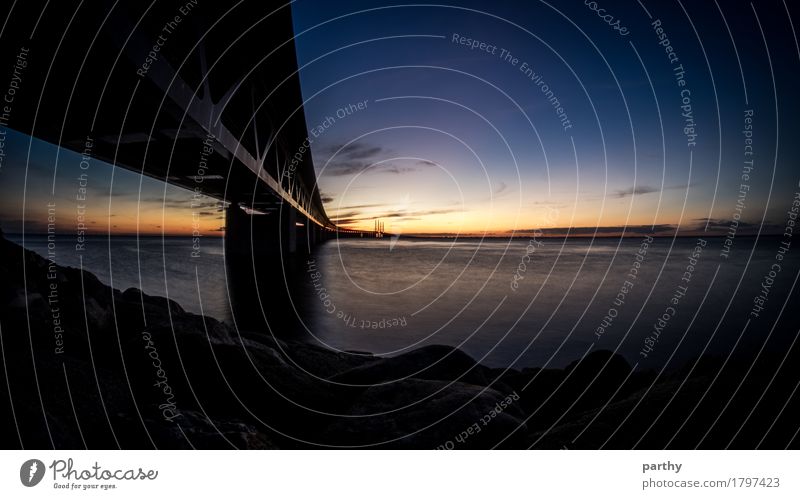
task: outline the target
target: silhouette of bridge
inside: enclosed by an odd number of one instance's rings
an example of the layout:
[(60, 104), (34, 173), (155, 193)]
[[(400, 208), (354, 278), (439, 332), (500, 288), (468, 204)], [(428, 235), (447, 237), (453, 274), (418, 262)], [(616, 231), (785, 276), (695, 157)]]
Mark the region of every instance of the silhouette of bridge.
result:
[(17, 23), (6, 25), (0, 46), (1, 67), (12, 68), (24, 49), (26, 58), (7, 124), (15, 130), (110, 163), (226, 202), (226, 254), (255, 257), (274, 252), (285, 254), (307, 251), (316, 243), (331, 237), (363, 237), (375, 232), (340, 229), (325, 215), (307, 137), (290, 7), (282, 2), (146, 2), (83, 2), (65, 0), (57, 2), (31, 1), (15, 3), (15, 19), (31, 19), (31, 24)]

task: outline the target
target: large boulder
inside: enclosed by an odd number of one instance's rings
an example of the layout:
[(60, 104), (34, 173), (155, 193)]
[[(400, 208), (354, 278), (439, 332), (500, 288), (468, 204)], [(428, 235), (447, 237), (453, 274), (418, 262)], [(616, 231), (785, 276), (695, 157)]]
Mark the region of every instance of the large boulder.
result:
[(411, 378), (446, 381), (458, 381), (471, 384), (485, 386), (489, 384), (486, 374), (487, 370), (464, 352), (453, 347), (441, 345), (430, 345), (393, 357), (381, 358), (344, 372), (332, 379), (337, 382), (365, 386)]
[(484, 448), (493, 446), (513, 431), (520, 430), (523, 435), (526, 430), (522, 423), (523, 415), (516, 403), (517, 394), (505, 394), (484, 387), (458, 382), (411, 379), (374, 386), (367, 389), (354, 403), (346, 417), (341, 417), (326, 430), (329, 445), (405, 448)]

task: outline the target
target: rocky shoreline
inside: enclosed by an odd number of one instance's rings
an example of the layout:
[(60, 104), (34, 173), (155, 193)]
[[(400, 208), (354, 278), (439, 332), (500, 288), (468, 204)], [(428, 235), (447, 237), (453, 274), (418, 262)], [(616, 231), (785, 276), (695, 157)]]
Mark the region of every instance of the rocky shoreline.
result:
[[(776, 367), (769, 359), (748, 370), (736, 360), (726, 363), (724, 376), (717, 376), (723, 360), (706, 358), (689, 368), (658, 376), (655, 372), (635, 371), (623, 357), (599, 350), (563, 369), (499, 369), (482, 366), (460, 350), (435, 344), (391, 358), (339, 353), (306, 343), (281, 341), (258, 332), (237, 331), (222, 321), (185, 312), (177, 303), (132, 289), (118, 291), (103, 284), (91, 273), (57, 265), (0, 237), (0, 347), (5, 366), (0, 375), (10, 394), (1, 403), (3, 448), (172, 448), (422, 448), (602, 448), (723, 447), (731, 441), (733, 447), (753, 448), (766, 434), (762, 447), (782, 447), (791, 444), (797, 405), (790, 395), (798, 380), (795, 372), (783, 372), (767, 385)], [(747, 416), (758, 399), (760, 409)]]

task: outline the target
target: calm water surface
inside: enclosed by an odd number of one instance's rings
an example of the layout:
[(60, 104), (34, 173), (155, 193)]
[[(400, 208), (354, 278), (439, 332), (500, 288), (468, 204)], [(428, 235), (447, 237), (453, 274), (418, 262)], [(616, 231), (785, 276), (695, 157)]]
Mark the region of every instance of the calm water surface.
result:
[[(776, 261), (780, 239), (762, 239), (755, 248), (753, 238), (736, 239), (730, 258), (721, 258), (722, 239), (710, 238), (700, 252), (695, 238), (656, 239), (643, 249), (643, 239), (557, 240), (421, 240), (385, 239), (330, 241), (316, 248), (287, 279), (301, 285), (292, 297), (302, 321), (304, 338), (334, 349), (394, 355), (428, 344), (455, 345), (489, 366), (563, 366), (593, 348), (614, 349), (642, 367), (677, 366), (702, 353), (741, 352), (784, 349), (797, 332), (796, 295), (789, 294), (799, 270), (798, 259), (791, 250)], [(227, 289), (235, 282), (226, 278), (222, 239), (203, 238), (200, 257), (193, 257), (190, 238), (93, 238), (82, 255), (76, 254), (69, 241), (59, 241), (56, 258), (59, 263), (76, 267), (81, 265), (115, 288), (139, 287), (148, 293), (172, 298), (187, 310), (232, 322)], [(754, 298), (763, 292), (762, 284), (777, 261), (781, 264), (767, 295), (766, 309), (753, 316)], [(259, 292), (266, 304), (283, 282), (259, 282)], [(45, 255), (46, 239), (28, 236), (24, 246)], [(292, 306), (275, 312), (266, 305), (267, 313), (292, 314)], [(774, 330), (776, 315), (788, 304)]]

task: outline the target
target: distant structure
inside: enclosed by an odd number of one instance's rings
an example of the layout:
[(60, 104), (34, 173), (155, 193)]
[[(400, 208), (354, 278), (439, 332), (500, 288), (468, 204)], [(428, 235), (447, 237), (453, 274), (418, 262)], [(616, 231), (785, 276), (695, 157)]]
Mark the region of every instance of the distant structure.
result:
[(375, 219), (374, 222), (374, 231), (373, 231), (376, 238), (382, 238), (384, 235), (384, 223), (379, 219)]

